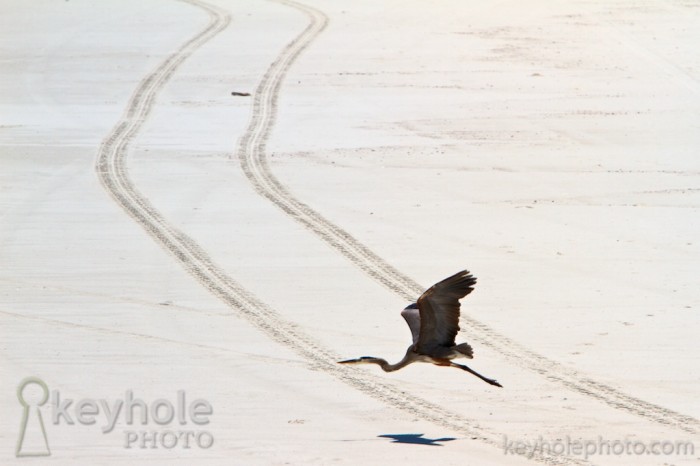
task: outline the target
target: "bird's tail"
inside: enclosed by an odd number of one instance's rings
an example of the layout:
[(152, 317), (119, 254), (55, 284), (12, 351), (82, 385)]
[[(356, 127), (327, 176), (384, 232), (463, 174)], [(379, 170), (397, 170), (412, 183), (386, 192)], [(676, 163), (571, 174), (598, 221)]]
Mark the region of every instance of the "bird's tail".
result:
[(473, 359), (473, 350), (471, 346), (467, 343), (461, 343), (463, 344), (456, 345), (454, 348), (455, 350), (464, 355), (464, 357), (468, 358), (469, 359)]

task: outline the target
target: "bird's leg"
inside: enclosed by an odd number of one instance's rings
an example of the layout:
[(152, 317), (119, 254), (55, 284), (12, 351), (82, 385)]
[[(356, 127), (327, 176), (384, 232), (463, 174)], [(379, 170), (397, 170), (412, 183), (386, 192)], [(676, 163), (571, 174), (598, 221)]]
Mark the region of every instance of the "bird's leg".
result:
[(503, 388), (495, 379), (491, 379), (483, 376), (477, 372), (465, 365), (458, 364), (456, 363), (450, 362), (451, 367), (456, 367), (466, 371), (476, 376), (487, 383), (491, 385), (497, 386)]
[(431, 358), (433, 364), (440, 366), (450, 366), (453, 364), (449, 359), (439, 358)]

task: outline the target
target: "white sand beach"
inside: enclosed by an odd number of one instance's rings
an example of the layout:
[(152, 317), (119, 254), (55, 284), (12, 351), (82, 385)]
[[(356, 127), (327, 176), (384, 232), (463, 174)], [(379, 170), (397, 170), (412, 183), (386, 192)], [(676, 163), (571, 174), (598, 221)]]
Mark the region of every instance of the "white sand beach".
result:
[[(697, 464), (700, 460), (700, 56), (700, 2), (693, 0), (531, 2), (263, 0), (122, 0), (0, 0), (0, 413), (0, 464), (113, 465), (342, 465)], [(463, 300), (458, 342), (469, 341), (476, 355), (468, 366), (504, 384), (499, 389), (455, 369), (419, 363), (389, 374), (374, 366), (350, 367), (335, 362), (366, 355), (399, 361), (412, 337), (399, 312), (430, 285), (464, 268), (479, 279), (474, 292)]]

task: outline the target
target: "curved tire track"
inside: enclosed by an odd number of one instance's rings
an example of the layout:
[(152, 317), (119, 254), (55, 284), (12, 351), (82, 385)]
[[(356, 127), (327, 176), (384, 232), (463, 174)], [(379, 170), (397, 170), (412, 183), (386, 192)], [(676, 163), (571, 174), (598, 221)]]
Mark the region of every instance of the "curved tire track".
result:
[[(247, 291), (218, 267), (212, 260), (193, 240), (170, 224), (166, 220), (136, 188), (130, 178), (127, 168), (128, 143), (136, 136), (152, 110), (157, 92), (162, 89), (178, 66), (200, 46), (227, 27), (230, 21), (228, 14), (218, 8), (196, 0), (183, 0), (206, 11), (211, 19), (208, 26), (187, 42), (140, 82), (128, 103), (124, 115), (103, 141), (97, 154), (96, 171), (103, 186), (121, 208), (138, 223), (160, 245), (175, 257), (186, 270), (237, 314), (247, 320), (273, 340), (290, 348), (306, 360), (312, 368), (326, 373), (375, 399), (435, 424), (480, 440), (497, 448), (502, 448), (503, 435), (478, 425), (477, 421), (464, 417), (422, 398), (406, 393), (359, 369), (342, 367), (337, 364), (338, 356), (311, 339), (285, 320), (275, 311)], [(546, 464), (586, 464), (577, 460), (538, 451), (533, 458)]]
[[(256, 90), (250, 123), (239, 144), (237, 156), (243, 171), (257, 192), (304, 226), (370, 276), (405, 300), (412, 301), (426, 289), (393, 267), (343, 229), (329, 221), (316, 211), (293, 196), (271, 171), (268, 163), (265, 144), (270, 135), (275, 123), (278, 96), (284, 76), (295, 59), (327, 25), (327, 18), (320, 10), (289, 0), (274, 0), (303, 12), (310, 18), (310, 25), (285, 48), (274, 63), (270, 66)], [(583, 376), (576, 371), (536, 353), (493, 329), (471, 316), (462, 315), (463, 327), (469, 328), (469, 337), (499, 353), (516, 365), (523, 366), (566, 388), (601, 401), (614, 408), (637, 415), (647, 420), (694, 434), (700, 432), (700, 420), (626, 394), (610, 386)]]

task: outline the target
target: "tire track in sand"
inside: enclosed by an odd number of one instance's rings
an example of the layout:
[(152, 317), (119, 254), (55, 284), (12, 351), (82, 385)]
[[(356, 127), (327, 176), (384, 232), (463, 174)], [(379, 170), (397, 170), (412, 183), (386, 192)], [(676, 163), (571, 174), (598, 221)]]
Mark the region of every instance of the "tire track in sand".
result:
[[(464, 417), (429, 401), (405, 392), (360, 369), (340, 366), (336, 363), (339, 357), (310, 338), (268, 306), (250, 293), (218, 267), (213, 261), (193, 240), (170, 224), (135, 187), (129, 176), (127, 168), (128, 145), (138, 133), (153, 108), (157, 92), (162, 89), (179, 65), (200, 46), (228, 26), (230, 19), (228, 14), (218, 8), (196, 0), (181, 0), (207, 11), (210, 19), (208, 26), (182, 46), (140, 82), (128, 103), (124, 115), (103, 141), (97, 154), (96, 171), (102, 185), (120, 207), (139, 224), (194, 277), (211, 292), (225, 303), (239, 316), (244, 318), (273, 340), (290, 348), (307, 361), (313, 369), (329, 374), (350, 386), (383, 403), (435, 424), (478, 440), (497, 448), (503, 448), (503, 434), (480, 426), (476, 420)], [(545, 452), (536, 452), (532, 459), (547, 464), (587, 464), (581, 461)], [(307, 35), (308, 40), (316, 34)], [(310, 28), (305, 33), (315, 30)]]
[[(309, 25), (284, 49), (267, 71), (255, 92), (251, 119), (249, 125), (238, 146), (237, 157), (246, 176), (259, 194), (266, 198), (345, 257), (371, 277), (400, 296), (404, 300), (413, 301), (426, 289), (393, 267), (347, 232), (292, 195), (288, 190), (273, 174), (269, 166), (265, 146), (275, 123), (278, 96), (284, 76), (295, 59), (326, 26), (328, 20), (324, 13), (312, 7), (289, 0), (273, 0), (301, 11), (306, 14), (310, 21)], [(653, 422), (694, 434), (700, 432), (700, 421), (695, 418), (640, 399), (622, 392), (606, 384), (596, 381), (539, 354), (501, 334), (480, 321), (468, 315), (462, 315), (462, 326), (468, 328), (471, 339), (501, 354), (515, 365), (524, 366), (551, 381), (576, 392), (598, 400), (616, 409), (631, 413)]]

